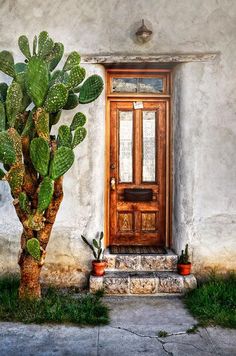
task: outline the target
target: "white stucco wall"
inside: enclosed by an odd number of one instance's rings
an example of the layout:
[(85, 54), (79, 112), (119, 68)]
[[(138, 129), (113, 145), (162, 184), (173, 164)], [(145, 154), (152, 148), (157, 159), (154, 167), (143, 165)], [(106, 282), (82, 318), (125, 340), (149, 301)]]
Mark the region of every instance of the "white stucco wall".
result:
[[(20, 59), (20, 55), (17, 46), (17, 39), (20, 34), (26, 34), (31, 38), (42, 30), (47, 30), (53, 38), (64, 43), (66, 51), (77, 50), (83, 55), (94, 54), (120, 55), (202, 52), (221, 52), (214, 62), (178, 64), (174, 71), (173, 119), (174, 133), (174, 187), (173, 232), (174, 247), (178, 253), (187, 241), (191, 247), (195, 271), (210, 267), (221, 269), (236, 269), (236, 164), (235, 160), (236, 144), (236, 78), (234, 74), (236, 70), (236, 2), (228, 0), (122, 0), (78, 0), (58, 1), (0, 0), (0, 49), (9, 49)], [(80, 107), (88, 116), (88, 136), (84, 143), (77, 148), (76, 163), (66, 176), (64, 185), (65, 195), (49, 245), (44, 274), (44, 281), (81, 285), (87, 281), (85, 277), (89, 270), (90, 253), (80, 241), (81, 232), (91, 236), (98, 230), (103, 230), (103, 220), (105, 101), (104, 94), (94, 103)], [(0, 272), (16, 271), (21, 227), (14, 212), (6, 183), (0, 182)], [(144, 45), (137, 44), (133, 35), (139, 26), (142, 17), (154, 32), (152, 40)], [(89, 74), (95, 72), (104, 75), (103, 66), (90, 64), (85, 66)], [(71, 118), (66, 111), (63, 121), (67, 122)]]

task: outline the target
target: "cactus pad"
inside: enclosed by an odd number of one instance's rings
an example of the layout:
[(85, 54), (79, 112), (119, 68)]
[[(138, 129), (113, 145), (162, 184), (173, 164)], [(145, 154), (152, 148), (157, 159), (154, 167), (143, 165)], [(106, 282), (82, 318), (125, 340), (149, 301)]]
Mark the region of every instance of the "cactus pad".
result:
[(29, 213), (30, 209), (29, 208), (29, 201), (27, 196), (25, 192), (20, 192), (18, 199), (19, 199), (19, 203), (21, 210), (27, 213)]
[(2, 82), (1, 84), (0, 82), (0, 100), (4, 102), (6, 101), (7, 92), (8, 86), (6, 83)]
[(49, 63), (49, 67), (50, 71), (53, 71), (56, 67), (60, 61), (63, 55), (64, 51), (64, 46), (63, 44), (58, 42), (59, 43), (55, 43), (51, 51), (45, 58), (45, 60)]
[(39, 137), (41, 137), (47, 141), (49, 142), (50, 138), (49, 131), (49, 114), (42, 109), (40, 107), (35, 113), (33, 116), (35, 124), (36, 131)]
[(66, 84), (68, 88), (72, 89), (73, 88), (77, 87), (84, 79), (86, 74), (86, 72), (84, 68), (79, 66), (76, 66), (72, 68), (69, 74), (69, 77)]
[(30, 146), (30, 157), (35, 169), (40, 175), (45, 176), (47, 176), (50, 157), (50, 149), (48, 143), (41, 137), (39, 137), (32, 140)]
[(14, 81), (13, 81), (11, 85), (9, 87), (7, 93), (6, 104), (7, 120), (10, 127), (14, 127), (14, 126), (17, 116), (20, 112), (23, 95), (20, 84)]
[(62, 109), (65, 104), (66, 104), (68, 96), (68, 91), (65, 85), (61, 83), (59, 83), (54, 85), (49, 89), (48, 93), (44, 106), (46, 111), (50, 113), (55, 112), (56, 112)]
[(64, 65), (63, 70), (68, 71), (72, 69), (74, 67), (79, 65), (80, 63), (81, 58), (80, 57), (79, 53), (75, 51), (74, 51), (70, 53)]
[(10, 52), (6, 51), (1, 51), (0, 54), (0, 70), (6, 74), (14, 78), (15, 76), (14, 60), (12, 55)]
[(21, 191), (22, 185), (23, 185), (24, 171), (24, 166), (22, 163), (18, 163), (14, 165), (13, 165), (9, 171), (6, 176), (6, 178), (10, 186), (13, 196), (18, 196)]
[(70, 148), (61, 146), (55, 153), (50, 166), (50, 175), (53, 180), (55, 180), (66, 173), (69, 170), (72, 165), (74, 161), (74, 154), (73, 152)]
[(51, 201), (53, 195), (54, 189), (54, 181), (48, 177), (45, 177), (41, 183), (40, 182), (38, 197), (38, 205), (37, 210), (39, 213), (43, 213), (48, 207)]
[(41, 48), (38, 51), (38, 56), (44, 59), (52, 50), (54, 45), (54, 42), (53, 41), (49, 36), (45, 41)]
[(87, 132), (85, 128), (83, 127), (77, 127), (74, 133), (73, 141), (72, 144), (72, 148), (74, 148), (84, 140), (86, 136)]
[(10, 138), (12, 141), (16, 156), (16, 162), (18, 163), (22, 163), (22, 148), (21, 137), (17, 131), (17, 130), (13, 128), (9, 128), (11, 129), (8, 129), (8, 134)]
[(38, 37), (38, 54), (40, 55), (43, 51), (45, 44), (46, 44), (48, 39), (49, 39), (49, 35), (47, 31), (44, 31), (40, 32), (40, 33)]
[(63, 108), (63, 109), (68, 110), (74, 109), (79, 103), (79, 99), (77, 95), (73, 93), (69, 93), (67, 101), (64, 107)]
[(73, 118), (72, 122), (70, 126), (71, 131), (75, 130), (77, 127), (81, 127), (85, 125), (86, 121), (86, 116), (81, 112), (79, 112), (75, 114)]
[(32, 58), (31, 57), (30, 49), (29, 44), (28, 38), (24, 35), (23, 35), (19, 37), (18, 42), (19, 47), (24, 56), (28, 59)]
[(10, 137), (9, 136), (8, 132), (4, 131), (0, 132), (0, 162), (4, 163), (2, 164), (10, 165), (14, 163), (16, 159), (16, 155), (13, 143)]
[(86, 80), (81, 87), (80, 92), (79, 98), (79, 102), (82, 104), (86, 104), (91, 102), (98, 98), (98, 97), (101, 93), (103, 89), (103, 81), (101, 77), (97, 75), (93, 75), (86, 79)]
[(55, 113), (51, 113), (50, 112), (49, 117), (50, 126), (55, 125), (59, 122), (61, 115), (61, 111)]
[(45, 99), (48, 89), (49, 79), (48, 68), (46, 63), (40, 58), (34, 56), (30, 58), (26, 72), (25, 77), (27, 92), (30, 97), (36, 106), (37, 107), (41, 107)]
[(64, 83), (64, 85), (67, 81), (69, 76), (68, 77), (68, 73), (60, 70), (57, 70), (53, 72), (52, 77), (49, 84), (50, 86), (50, 87), (55, 84), (60, 83)]
[(71, 148), (72, 139), (72, 135), (71, 131), (69, 127), (65, 125), (63, 125), (59, 127), (58, 134), (58, 138), (59, 146), (63, 146)]
[(37, 238), (32, 238), (28, 240), (27, 241), (26, 245), (28, 253), (35, 259), (39, 261), (40, 259), (40, 254), (41, 256), (40, 249), (40, 244)]
[(6, 124), (5, 106), (4, 105), (2, 101), (0, 101), (0, 132), (5, 130)]
[(37, 37), (35, 34), (33, 41), (33, 55), (36, 55), (37, 45)]

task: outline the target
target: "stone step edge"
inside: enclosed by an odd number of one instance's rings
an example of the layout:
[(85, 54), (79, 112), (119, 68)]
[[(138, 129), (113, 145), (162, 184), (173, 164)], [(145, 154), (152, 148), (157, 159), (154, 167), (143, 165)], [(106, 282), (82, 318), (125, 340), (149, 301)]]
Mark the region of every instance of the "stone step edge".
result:
[(171, 251), (169, 251), (168, 254), (158, 255), (151, 254), (143, 255), (138, 255), (132, 254), (134, 255), (124, 254), (114, 255), (106, 253), (103, 258), (107, 261), (107, 266), (106, 271), (114, 271), (118, 270), (125, 271), (176, 271), (177, 267), (177, 260), (178, 256)]
[(101, 277), (96, 277), (91, 275), (89, 282), (90, 292), (95, 292), (98, 290), (104, 289), (105, 294), (112, 295), (158, 295), (164, 293), (178, 293), (183, 294), (192, 289), (197, 288), (197, 281), (194, 275), (184, 276), (179, 275), (173, 272), (165, 273), (160, 272), (156, 275), (154, 271), (151, 275), (139, 274), (135, 274), (131, 275), (127, 272), (119, 272), (111, 274), (109, 273)]

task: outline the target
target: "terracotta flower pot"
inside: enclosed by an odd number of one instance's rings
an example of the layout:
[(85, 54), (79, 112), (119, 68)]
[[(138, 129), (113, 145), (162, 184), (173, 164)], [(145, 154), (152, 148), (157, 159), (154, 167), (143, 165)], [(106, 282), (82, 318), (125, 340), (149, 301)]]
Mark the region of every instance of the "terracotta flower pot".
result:
[(107, 264), (106, 261), (100, 261), (100, 262), (93, 260), (92, 263), (92, 275), (97, 276), (103, 276), (105, 273), (105, 269)]
[(179, 264), (178, 262), (177, 267), (178, 273), (181, 275), (189, 275), (191, 272), (191, 263), (185, 264)]

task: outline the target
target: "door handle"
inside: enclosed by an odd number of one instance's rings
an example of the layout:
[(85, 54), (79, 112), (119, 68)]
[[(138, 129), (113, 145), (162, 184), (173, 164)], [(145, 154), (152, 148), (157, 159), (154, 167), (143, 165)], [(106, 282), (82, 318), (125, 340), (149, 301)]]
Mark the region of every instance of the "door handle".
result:
[(112, 177), (110, 183), (111, 190), (115, 190), (116, 188), (116, 181), (114, 177)]

